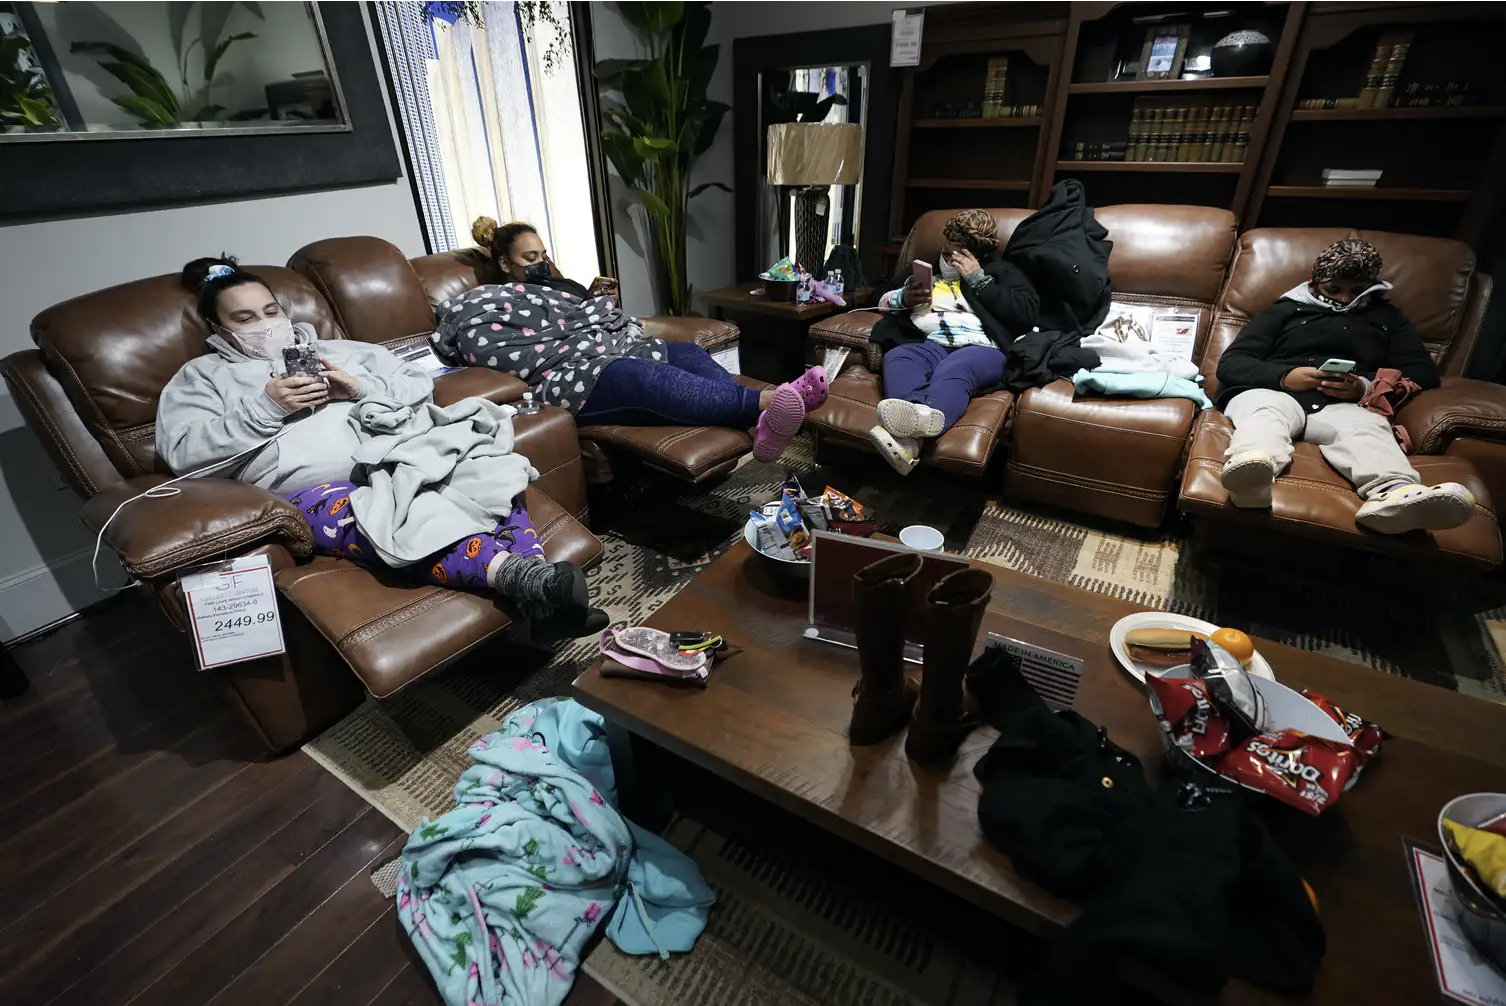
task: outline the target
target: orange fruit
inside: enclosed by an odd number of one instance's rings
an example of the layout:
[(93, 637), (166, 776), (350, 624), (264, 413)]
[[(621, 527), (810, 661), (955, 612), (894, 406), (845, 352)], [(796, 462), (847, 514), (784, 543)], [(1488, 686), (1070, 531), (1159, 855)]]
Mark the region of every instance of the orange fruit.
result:
[(1247, 663), (1256, 651), (1253, 642), (1246, 633), (1232, 628), (1220, 628), (1211, 634), (1210, 640), (1227, 651), (1243, 664)]

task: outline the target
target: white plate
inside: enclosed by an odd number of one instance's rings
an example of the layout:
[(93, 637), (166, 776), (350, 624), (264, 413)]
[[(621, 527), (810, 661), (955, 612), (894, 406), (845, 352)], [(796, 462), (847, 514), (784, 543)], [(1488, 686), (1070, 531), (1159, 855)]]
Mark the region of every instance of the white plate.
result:
[[(1143, 684), (1148, 670), (1161, 670), (1156, 667), (1139, 663), (1130, 658), (1124, 640), (1128, 631), (1140, 628), (1162, 628), (1195, 631), (1210, 635), (1220, 626), (1188, 616), (1165, 612), (1141, 612), (1126, 616), (1115, 623), (1111, 630), (1110, 645), (1112, 651), (1123, 667), (1138, 681)], [(1265, 659), (1257, 650), (1248, 663), (1247, 670), (1251, 675), (1275, 680), (1275, 676)]]

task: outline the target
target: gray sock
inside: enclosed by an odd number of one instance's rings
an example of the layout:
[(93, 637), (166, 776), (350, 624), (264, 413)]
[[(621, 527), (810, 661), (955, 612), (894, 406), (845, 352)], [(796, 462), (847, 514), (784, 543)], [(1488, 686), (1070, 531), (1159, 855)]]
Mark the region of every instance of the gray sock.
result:
[(528, 557), (510, 553), (501, 553), (488, 569), (488, 580), (497, 592), (515, 602), (523, 614), (531, 618), (544, 618), (553, 613), (554, 608), (547, 598), (547, 590), (554, 577), (554, 567), (541, 556)]

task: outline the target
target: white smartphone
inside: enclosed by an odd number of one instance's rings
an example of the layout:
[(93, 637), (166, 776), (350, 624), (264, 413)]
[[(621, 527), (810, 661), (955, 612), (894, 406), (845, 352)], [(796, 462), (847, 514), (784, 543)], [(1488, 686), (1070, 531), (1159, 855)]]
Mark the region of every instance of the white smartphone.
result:
[(1345, 374), (1352, 372), (1356, 366), (1356, 361), (1339, 358), (1330, 358), (1317, 368), (1324, 373)]
[(912, 280), (923, 290), (929, 294), (933, 286), (933, 268), (930, 263), (923, 260), (915, 260), (912, 264)]

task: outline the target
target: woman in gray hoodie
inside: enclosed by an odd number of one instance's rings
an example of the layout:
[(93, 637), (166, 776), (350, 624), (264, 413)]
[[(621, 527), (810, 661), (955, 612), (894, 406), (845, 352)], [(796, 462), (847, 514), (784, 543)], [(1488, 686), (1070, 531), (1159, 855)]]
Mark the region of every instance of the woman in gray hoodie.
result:
[[(197, 259), (183, 267), (182, 282), (197, 298), (198, 313), (210, 330), (209, 353), (185, 364), (161, 393), (156, 428), (157, 449), (175, 474), (221, 467), (244, 456), (233, 476), (284, 497), (305, 511), (319, 551), (369, 564), (383, 561), (354, 518), (349, 496), (356, 488), (353, 454), (361, 441), (349, 416), (361, 400), (377, 397), (414, 408), (430, 400), (434, 383), (419, 367), (402, 361), (384, 347), (347, 339), (319, 341), (311, 325), (291, 322), (266, 284), (229, 257)], [(490, 589), (514, 601), (525, 614), (547, 620), (546, 634), (586, 635), (606, 627), (606, 614), (590, 607), (583, 570), (571, 562), (546, 563), (537, 530), (519, 501), (504, 522), (490, 533), (470, 535), (437, 554), (405, 568), (428, 582), (455, 588)], [(319, 364), (317, 376), (286, 372), (284, 349), (308, 345)]]

